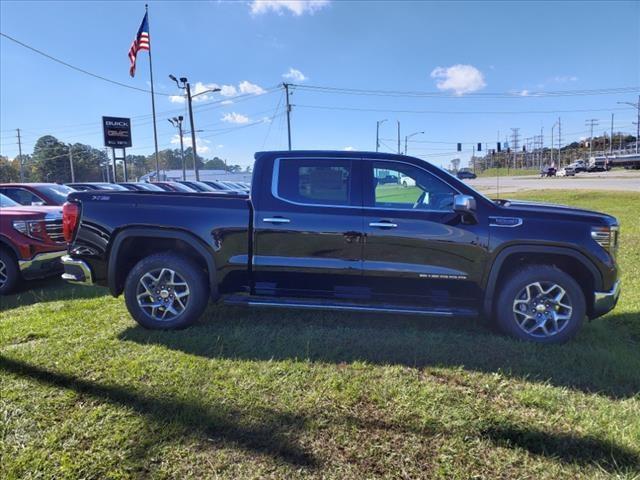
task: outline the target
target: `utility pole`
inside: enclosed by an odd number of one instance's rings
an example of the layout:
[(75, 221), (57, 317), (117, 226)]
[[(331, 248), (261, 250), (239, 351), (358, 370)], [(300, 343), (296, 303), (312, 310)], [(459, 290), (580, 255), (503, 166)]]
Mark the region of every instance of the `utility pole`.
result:
[(513, 162), (514, 168), (517, 168), (517, 151), (519, 147), (519, 128), (511, 128), (512, 134), (511, 147), (513, 154)]
[(590, 126), (590, 131), (589, 152), (589, 159), (591, 159), (593, 150), (593, 128), (598, 125), (598, 120), (596, 119), (588, 119), (585, 123), (586, 126)]
[(285, 88), (286, 98), (286, 107), (287, 119), (288, 141), (288, 149), (290, 152), (292, 148), (291, 141), (291, 127), (290, 120), (291, 106), (289, 96), (289, 86), (291, 86), (287, 83), (283, 83), (283, 87)]
[(558, 121), (558, 167), (562, 166), (561, 165), (561, 119), (559, 116)]
[(384, 120), (377, 121), (376, 124), (376, 152), (380, 151), (379, 150), (380, 145), (379, 138), (379, 131), (380, 125), (386, 121), (388, 120), (386, 119), (382, 119)]
[(183, 135), (182, 124), (184, 117), (182, 116), (178, 116), (168, 120), (173, 126), (178, 128), (180, 141), (181, 159), (182, 169), (182, 173), (183, 181), (187, 180), (186, 179), (186, 167), (184, 154)]
[(401, 146), (400, 127), (400, 122), (401, 121), (397, 120), (397, 153), (400, 154), (401, 154)]
[(20, 129), (18, 128), (16, 129), (17, 133), (17, 136), (19, 152), (19, 160), (20, 178), (21, 182), (24, 182), (24, 170), (22, 153), (21, 146), (21, 138)]
[(74, 183), (75, 181), (75, 177), (73, 160), (72, 145), (73, 144), (68, 144), (69, 152), (70, 171), (71, 175), (71, 182)]
[(614, 128), (614, 113), (612, 113), (611, 116), (611, 124), (610, 137), (609, 154), (612, 155), (613, 145), (613, 144), (614, 138), (613, 140), (614, 132), (613, 134)]

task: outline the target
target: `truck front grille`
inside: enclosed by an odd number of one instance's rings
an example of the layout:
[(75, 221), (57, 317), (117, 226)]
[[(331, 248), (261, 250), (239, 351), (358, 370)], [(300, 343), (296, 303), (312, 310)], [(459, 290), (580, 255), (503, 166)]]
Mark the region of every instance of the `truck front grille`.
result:
[(45, 226), (47, 234), (51, 240), (55, 242), (62, 243), (65, 241), (64, 239), (62, 227), (62, 219), (56, 219), (54, 220), (45, 220)]

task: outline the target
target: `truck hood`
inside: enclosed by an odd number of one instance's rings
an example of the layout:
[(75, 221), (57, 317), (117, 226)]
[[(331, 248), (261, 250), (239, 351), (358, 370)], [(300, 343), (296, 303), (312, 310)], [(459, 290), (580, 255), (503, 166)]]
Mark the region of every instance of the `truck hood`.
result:
[(61, 207), (57, 206), (16, 206), (14, 207), (4, 207), (0, 209), (0, 214), (4, 217), (11, 217), (17, 219), (37, 219), (45, 217), (61, 217), (62, 213)]
[(541, 202), (514, 200), (498, 200), (498, 205), (507, 211), (511, 214), (521, 213), (528, 216), (537, 214), (555, 216), (553, 217), (562, 216), (571, 219), (591, 221), (599, 224), (612, 226), (619, 224), (618, 220), (613, 216), (600, 212), (576, 208), (568, 206)]

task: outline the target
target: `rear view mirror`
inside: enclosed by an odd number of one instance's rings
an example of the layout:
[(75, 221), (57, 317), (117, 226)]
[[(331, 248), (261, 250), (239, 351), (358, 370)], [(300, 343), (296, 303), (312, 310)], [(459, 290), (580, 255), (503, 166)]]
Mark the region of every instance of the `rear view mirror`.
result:
[(476, 208), (476, 201), (474, 197), (466, 195), (459, 194), (454, 196), (454, 211), (461, 213), (465, 213), (470, 214), (475, 212)]

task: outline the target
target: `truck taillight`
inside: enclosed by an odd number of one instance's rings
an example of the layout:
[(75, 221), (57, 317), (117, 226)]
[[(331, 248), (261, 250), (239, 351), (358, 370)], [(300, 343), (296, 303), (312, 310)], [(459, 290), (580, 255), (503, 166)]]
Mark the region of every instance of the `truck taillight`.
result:
[(70, 243), (72, 240), (78, 225), (80, 212), (79, 207), (77, 203), (69, 202), (65, 202), (63, 206), (63, 235), (66, 242)]

